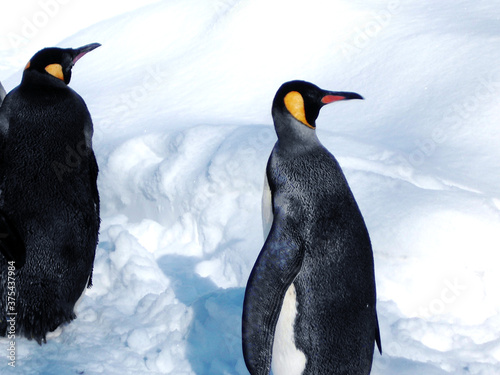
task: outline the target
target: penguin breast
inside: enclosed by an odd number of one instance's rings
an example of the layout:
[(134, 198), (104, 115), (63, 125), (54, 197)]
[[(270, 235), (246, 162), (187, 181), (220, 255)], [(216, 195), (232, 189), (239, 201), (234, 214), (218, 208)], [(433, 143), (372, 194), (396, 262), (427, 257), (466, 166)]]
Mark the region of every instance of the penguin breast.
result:
[(263, 231), (264, 241), (270, 233), (270, 231), (273, 221), (272, 196), (266, 173), (265, 176), (263, 192), (262, 199), (261, 203), (262, 203), (261, 207), (262, 217)]
[(306, 358), (304, 353), (295, 347), (295, 339), (294, 326), (297, 313), (297, 304), (296, 291), (293, 282), (286, 292), (276, 327), (273, 345), (271, 369), (274, 375), (302, 375), (305, 369), (306, 363)]

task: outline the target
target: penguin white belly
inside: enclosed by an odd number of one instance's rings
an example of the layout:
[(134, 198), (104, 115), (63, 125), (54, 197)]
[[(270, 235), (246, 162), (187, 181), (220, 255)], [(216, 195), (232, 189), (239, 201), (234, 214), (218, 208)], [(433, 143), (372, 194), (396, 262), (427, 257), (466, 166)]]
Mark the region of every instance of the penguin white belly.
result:
[(274, 375), (300, 375), (304, 372), (306, 364), (306, 358), (303, 352), (296, 348), (294, 334), (294, 324), (297, 314), (297, 308), (296, 291), (293, 282), (286, 293), (276, 327), (272, 352), (272, 360), (271, 367)]
[(265, 178), (262, 199), (262, 219), (264, 239), (266, 239), (270, 231), (273, 221), (272, 197), (272, 195), (267, 178), (267, 174), (265, 174)]
[(6, 92), (1, 83), (0, 81), (0, 106), (2, 102), (6, 95)]

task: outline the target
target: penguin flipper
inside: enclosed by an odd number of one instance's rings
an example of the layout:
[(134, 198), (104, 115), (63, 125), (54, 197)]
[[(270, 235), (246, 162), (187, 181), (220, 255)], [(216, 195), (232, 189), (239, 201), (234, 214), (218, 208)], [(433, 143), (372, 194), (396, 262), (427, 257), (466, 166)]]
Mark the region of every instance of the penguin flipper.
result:
[(304, 253), (299, 245), (285, 234), (291, 232), (281, 226), (275, 216), (274, 223), (250, 275), (246, 289), (243, 309), (242, 330), (243, 352), (247, 367), (252, 375), (268, 375), (270, 370), (274, 335), (282, 304), (287, 290), (299, 272), (301, 267)]
[[(94, 205), (97, 221), (97, 226), (99, 229), (100, 223), (100, 201), (99, 194), (97, 186), (98, 166), (95, 156), (94, 152), (91, 150), (90, 157), (90, 183), (92, 191), (92, 194)], [(92, 267), (86, 287), (89, 288), (92, 286), (93, 266)], [(96, 245), (97, 247), (97, 242)]]
[(0, 251), (7, 261), (14, 261), (16, 268), (20, 268), (24, 265), (26, 258), (26, 250), (24, 242), (21, 237), (14, 225), (10, 221), (6, 215), (0, 210)]
[(94, 152), (91, 152), (90, 157), (90, 180), (95, 209), (98, 217), (99, 217), (100, 213), (100, 202), (98, 190), (97, 186), (98, 166), (95, 156)]

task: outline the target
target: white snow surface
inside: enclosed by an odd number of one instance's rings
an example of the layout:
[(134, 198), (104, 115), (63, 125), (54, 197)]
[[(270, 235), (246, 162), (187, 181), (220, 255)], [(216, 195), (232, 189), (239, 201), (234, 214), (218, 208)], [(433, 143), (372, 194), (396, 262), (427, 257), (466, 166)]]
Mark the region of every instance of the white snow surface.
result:
[(366, 220), (374, 249), (380, 325), (384, 354), (375, 353), (372, 375), (500, 374), (500, 123), (500, 7), (494, 1), (478, 0), (435, 1), (329, 0), (212, 0), (203, 2), (191, 0), (88, 2), (41, 0), (2, 7), (0, 79), (8, 92), (19, 83), (24, 65), (36, 51), (46, 46), (76, 47), (97, 41), (103, 45), (77, 62), (70, 86), (84, 98), (94, 119), (94, 149), (101, 169), (98, 182), (102, 205), (102, 223), (95, 263), (93, 283), (78, 308), (78, 318), (63, 328), (61, 335), (42, 346), (19, 337), (16, 341), (16, 368), (7, 365), (8, 339), (0, 339), (0, 372), (26, 374), (247, 374), (241, 351), (241, 309), (246, 281), (263, 243), (260, 207), (266, 161), (276, 140), (270, 112), (273, 95), (283, 82), (294, 79), (308, 80), (326, 89), (359, 92), (366, 100), (335, 103), (323, 109), (317, 122), (319, 139), (339, 160)]

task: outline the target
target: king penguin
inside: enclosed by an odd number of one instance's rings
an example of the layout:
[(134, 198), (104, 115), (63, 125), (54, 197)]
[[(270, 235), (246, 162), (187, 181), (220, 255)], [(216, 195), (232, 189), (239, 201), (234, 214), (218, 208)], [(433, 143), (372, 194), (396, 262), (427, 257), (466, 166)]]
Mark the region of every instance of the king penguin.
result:
[(97, 183), (98, 166), (92, 148), (93, 123), (85, 102), (75, 91), (68, 87), (73, 66), (82, 56), (101, 45), (94, 43), (76, 49), (46, 48), (36, 53), (26, 65), (20, 85), (7, 94), (0, 109), (0, 224), (0, 280), (0, 335), (5, 336), (14, 331), (16, 335), (34, 339), (40, 344), (46, 341), (47, 334), (75, 318), (74, 305), (90, 285), (100, 222)]
[(373, 254), (368, 232), (357, 204), (340, 167), (333, 155), (321, 144), (317, 136), (315, 122), (322, 106), (336, 101), (363, 98), (356, 93), (326, 91), (306, 81), (292, 81), (283, 84), (277, 92), (272, 105), (272, 114), (278, 139), (267, 163), (263, 202), (263, 215), (266, 240), (249, 277), (245, 293), (242, 322), (243, 353), (247, 367), (252, 375), (267, 375), (272, 370), (274, 375), (357, 375), (370, 374), (375, 342), (381, 353), (381, 345), (376, 308), (376, 297)]

